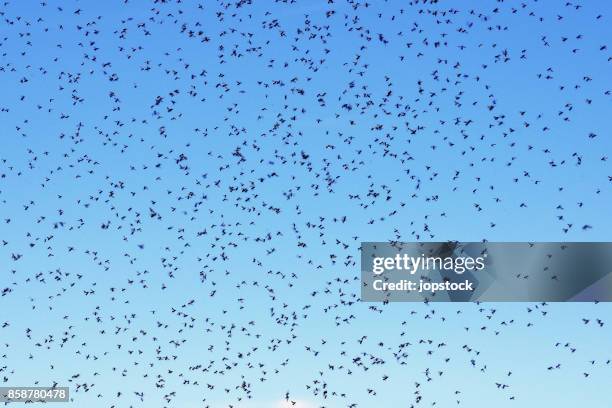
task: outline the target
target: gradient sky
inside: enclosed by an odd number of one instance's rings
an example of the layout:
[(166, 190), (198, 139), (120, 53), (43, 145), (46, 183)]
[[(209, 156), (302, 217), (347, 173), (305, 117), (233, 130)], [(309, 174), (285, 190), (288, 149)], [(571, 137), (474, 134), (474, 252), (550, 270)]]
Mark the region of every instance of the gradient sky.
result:
[[(0, 356), (0, 376), (7, 385), (22, 386), (54, 382), (71, 387), (74, 407), (280, 407), (286, 391), (300, 401), (295, 407), (410, 407), (418, 390), (423, 397), (421, 406), (511, 407), (515, 406), (610, 407), (610, 304), (406, 304), (374, 305), (359, 303), (359, 242), (398, 239), (406, 241), (610, 241), (611, 220), (610, 155), (611, 50), (600, 49), (612, 36), (609, 2), (585, 3), (578, 9), (564, 1), (416, 5), (395, 1), (365, 3), (302, 1), (246, 4), (179, 2), (11, 1), (1, 6), (0, 53), (0, 217), (0, 288), (12, 288), (0, 302)], [(348, 395), (325, 400), (308, 389), (321, 370), (329, 389)], [(356, 357), (384, 359), (365, 370), (351, 361)], [(237, 401), (242, 380), (251, 383), (252, 399)], [(210, 373), (196, 373), (188, 368), (213, 361)], [(296, 247), (295, 224), (308, 248)], [(189, 30), (202, 30), (208, 41), (186, 35)], [(213, 372), (236, 360), (237, 365), (221, 375)], [(299, 163), (300, 152), (308, 152), (310, 165)], [(162, 399), (168, 391), (177, 391), (170, 405)], [(155, 388), (158, 374), (166, 380), (165, 388)], [(182, 384), (186, 377), (198, 380), (199, 386)], [(245, 162), (231, 155), (240, 146)], [(257, 186), (243, 194), (230, 187), (247, 187)], [(362, 115), (357, 104), (372, 103)], [(228, 325), (236, 325), (228, 346)], [(402, 163), (390, 154), (413, 158)], [(348, 101), (355, 104), (350, 112), (341, 106)], [(133, 392), (145, 391), (143, 403)], [(86, 382), (89, 393), (75, 387)], [(511, 385), (500, 391), (495, 382)], [(504, 50), (511, 59), (500, 63)], [(149, 217), (152, 208), (162, 219)]]

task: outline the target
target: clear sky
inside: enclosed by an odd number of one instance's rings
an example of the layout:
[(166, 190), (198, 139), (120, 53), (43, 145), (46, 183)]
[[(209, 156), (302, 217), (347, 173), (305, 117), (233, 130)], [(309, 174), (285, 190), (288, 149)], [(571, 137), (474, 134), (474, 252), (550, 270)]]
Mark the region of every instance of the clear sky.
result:
[(610, 304), (360, 304), (359, 246), (362, 241), (610, 241), (611, 169), (611, 6), (608, 2), (577, 3), (562, 1), (488, 2), (310, 1), (242, 2), (112, 1), (9, 1), (0, 6), (0, 291), (0, 378), (5, 385), (68, 385), (77, 407), (281, 407), (287, 391), (296, 408), (316, 407), (505, 406), (609, 407), (612, 400), (606, 391), (612, 374)]

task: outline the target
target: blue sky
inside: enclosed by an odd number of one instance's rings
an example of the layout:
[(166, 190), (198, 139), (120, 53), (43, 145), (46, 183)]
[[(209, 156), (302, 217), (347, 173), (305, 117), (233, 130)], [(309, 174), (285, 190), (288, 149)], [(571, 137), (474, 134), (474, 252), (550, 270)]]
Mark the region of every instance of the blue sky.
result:
[[(299, 1), (234, 5), (166, 2), (20, 2), (1, 6), (0, 113), (0, 215), (0, 241), (1, 287), (13, 290), (0, 300), (0, 353), (0, 377), (9, 385), (57, 382), (71, 387), (75, 406), (259, 407), (280, 404), (287, 390), (305, 407), (410, 406), (418, 390), (427, 406), (535, 406), (610, 406), (605, 390), (611, 376), (609, 304), (410, 304), (372, 305), (358, 303), (359, 245), (362, 241), (406, 240), (515, 241), (609, 241), (611, 200), (609, 155), (610, 151), (610, 51), (601, 49), (611, 37), (607, 3), (584, 4), (579, 10), (565, 2), (487, 3), (417, 6), (393, 1), (365, 3)], [(348, 395), (322, 398), (312, 380), (325, 381), (330, 390)], [(250, 383), (251, 399), (239, 388), (243, 381)], [(367, 371), (353, 360), (358, 356), (367, 362)], [(176, 390), (171, 403), (162, 396)], [(233, 154), (238, 146), (246, 161)], [(133, 392), (145, 392), (144, 403)]]

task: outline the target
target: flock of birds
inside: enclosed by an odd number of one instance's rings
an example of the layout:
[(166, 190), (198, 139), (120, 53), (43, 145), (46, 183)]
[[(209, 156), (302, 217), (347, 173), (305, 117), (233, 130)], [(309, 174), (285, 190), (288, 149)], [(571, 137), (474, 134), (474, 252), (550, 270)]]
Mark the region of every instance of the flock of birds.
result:
[(0, 386), (69, 386), (73, 405), (110, 408), (137, 407), (324, 407), (572, 406), (578, 400), (594, 407), (608, 407), (611, 401), (602, 387), (612, 376), (606, 304), (385, 304), (360, 302), (360, 246), (361, 241), (606, 240), (611, 226), (612, 170), (609, 164), (612, 89), (611, 8), (606, 2), (542, 1), (451, 2), (430, 0), (118, 1), (6, 1), (0, 5), (0, 217)]

